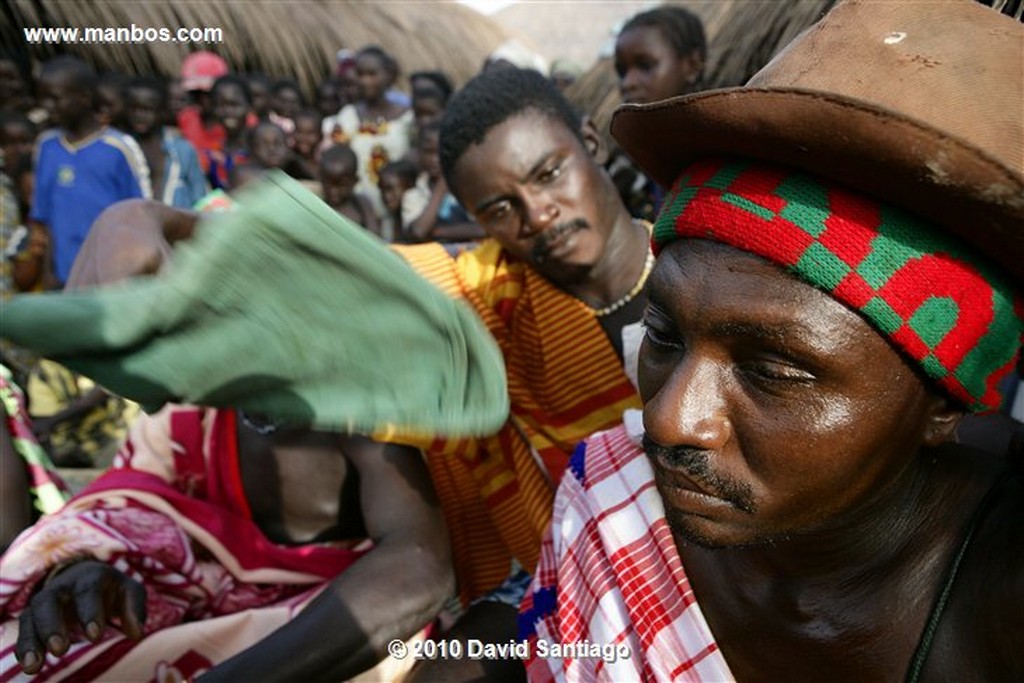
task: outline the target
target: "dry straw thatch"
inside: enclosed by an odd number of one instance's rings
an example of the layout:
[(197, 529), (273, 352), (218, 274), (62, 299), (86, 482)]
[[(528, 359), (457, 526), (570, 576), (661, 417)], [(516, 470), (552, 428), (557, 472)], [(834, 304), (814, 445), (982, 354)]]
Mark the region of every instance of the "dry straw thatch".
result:
[(421, 69), (442, 69), (459, 85), (478, 71), (485, 57), (506, 39), (505, 31), (488, 18), (459, 4), (435, 2), (382, 2), (310, 0), (175, 0), (96, 0), (5, 0), (4, 21), (0, 33), (4, 43), (25, 50), (38, 61), (58, 52), (58, 45), (25, 45), (22, 27), (168, 27), (215, 27), (223, 29), (224, 42), (215, 45), (164, 43), (60, 46), (60, 50), (80, 55), (102, 70), (177, 75), (182, 58), (191, 50), (210, 49), (224, 56), (234, 69), (295, 77), (308, 91), (333, 68), (335, 52), (342, 47), (353, 49), (377, 43), (395, 56), (405, 74)]
[[(801, 31), (812, 24), (829, 10), (837, 0), (713, 0), (701, 2), (671, 2), (684, 6), (698, 14), (704, 22), (708, 45), (708, 60), (704, 85), (711, 89), (742, 84)], [(599, 130), (607, 131), (612, 112), (621, 103), (612, 58), (604, 58), (593, 67), (567, 92), (570, 98), (581, 110), (591, 114)]]

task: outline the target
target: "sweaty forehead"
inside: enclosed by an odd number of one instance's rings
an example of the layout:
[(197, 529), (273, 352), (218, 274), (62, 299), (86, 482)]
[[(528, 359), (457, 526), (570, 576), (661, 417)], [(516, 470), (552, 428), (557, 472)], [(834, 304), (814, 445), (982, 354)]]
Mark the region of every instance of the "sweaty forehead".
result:
[(885, 341), (859, 315), (828, 295), (760, 257), (723, 244), (706, 240), (685, 239), (669, 244), (660, 255), (648, 284), (648, 293), (651, 303), (688, 325), (701, 326), (720, 331), (739, 330), (759, 331), (758, 336), (782, 339), (789, 336), (822, 346), (845, 344), (850, 338), (869, 339), (887, 347)]
[(485, 180), (497, 176), (521, 179), (546, 157), (559, 151), (571, 149), (576, 142), (576, 137), (563, 122), (545, 113), (530, 109), (514, 115), (490, 129), (479, 143), (470, 145), (459, 159), (455, 167), (456, 175)]

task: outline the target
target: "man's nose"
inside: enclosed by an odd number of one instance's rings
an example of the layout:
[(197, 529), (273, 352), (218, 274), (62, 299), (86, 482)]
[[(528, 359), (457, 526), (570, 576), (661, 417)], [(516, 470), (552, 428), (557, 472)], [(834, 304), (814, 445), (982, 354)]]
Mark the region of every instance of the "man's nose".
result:
[(528, 236), (542, 232), (549, 228), (558, 218), (560, 212), (556, 201), (546, 192), (540, 192), (523, 197), (524, 216), (523, 233)]
[(710, 360), (697, 358), (691, 355), (683, 358), (651, 398), (645, 402), (643, 414), (645, 430), (650, 438), (664, 446), (683, 446), (708, 450), (718, 450), (725, 446), (732, 436), (732, 427), (728, 412), (728, 404), (726, 393), (728, 379), (727, 370)]

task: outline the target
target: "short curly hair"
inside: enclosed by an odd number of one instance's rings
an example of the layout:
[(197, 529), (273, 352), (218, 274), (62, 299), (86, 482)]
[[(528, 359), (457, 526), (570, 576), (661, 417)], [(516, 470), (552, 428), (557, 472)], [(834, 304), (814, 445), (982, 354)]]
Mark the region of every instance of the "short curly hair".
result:
[(538, 112), (564, 124), (580, 141), (584, 142), (582, 130), (583, 118), (550, 80), (534, 70), (509, 67), (489, 70), (477, 75), (451, 98), (441, 123), (440, 148), (440, 161), (446, 181), (454, 194), (459, 196), (453, 177), (456, 164), (470, 146), (481, 143), (489, 131), (513, 116), (526, 111)]

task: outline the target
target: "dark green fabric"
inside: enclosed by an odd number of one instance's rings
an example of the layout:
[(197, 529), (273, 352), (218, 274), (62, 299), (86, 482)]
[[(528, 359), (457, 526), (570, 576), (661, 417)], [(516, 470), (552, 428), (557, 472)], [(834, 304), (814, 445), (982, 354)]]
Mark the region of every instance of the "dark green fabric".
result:
[(289, 177), (276, 173), (241, 197), (235, 211), (205, 218), (192, 241), (177, 248), (172, 269), (164, 276), (133, 281), (87, 292), (20, 296), (2, 305), (2, 336), (43, 353), (152, 411), (167, 402), (234, 407), (299, 424), (364, 432), (393, 428), (425, 434), (474, 435), (495, 432), (509, 412), (503, 361), (498, 347), (472, 309), (438, 291), (375, 237), (343, 218)]

